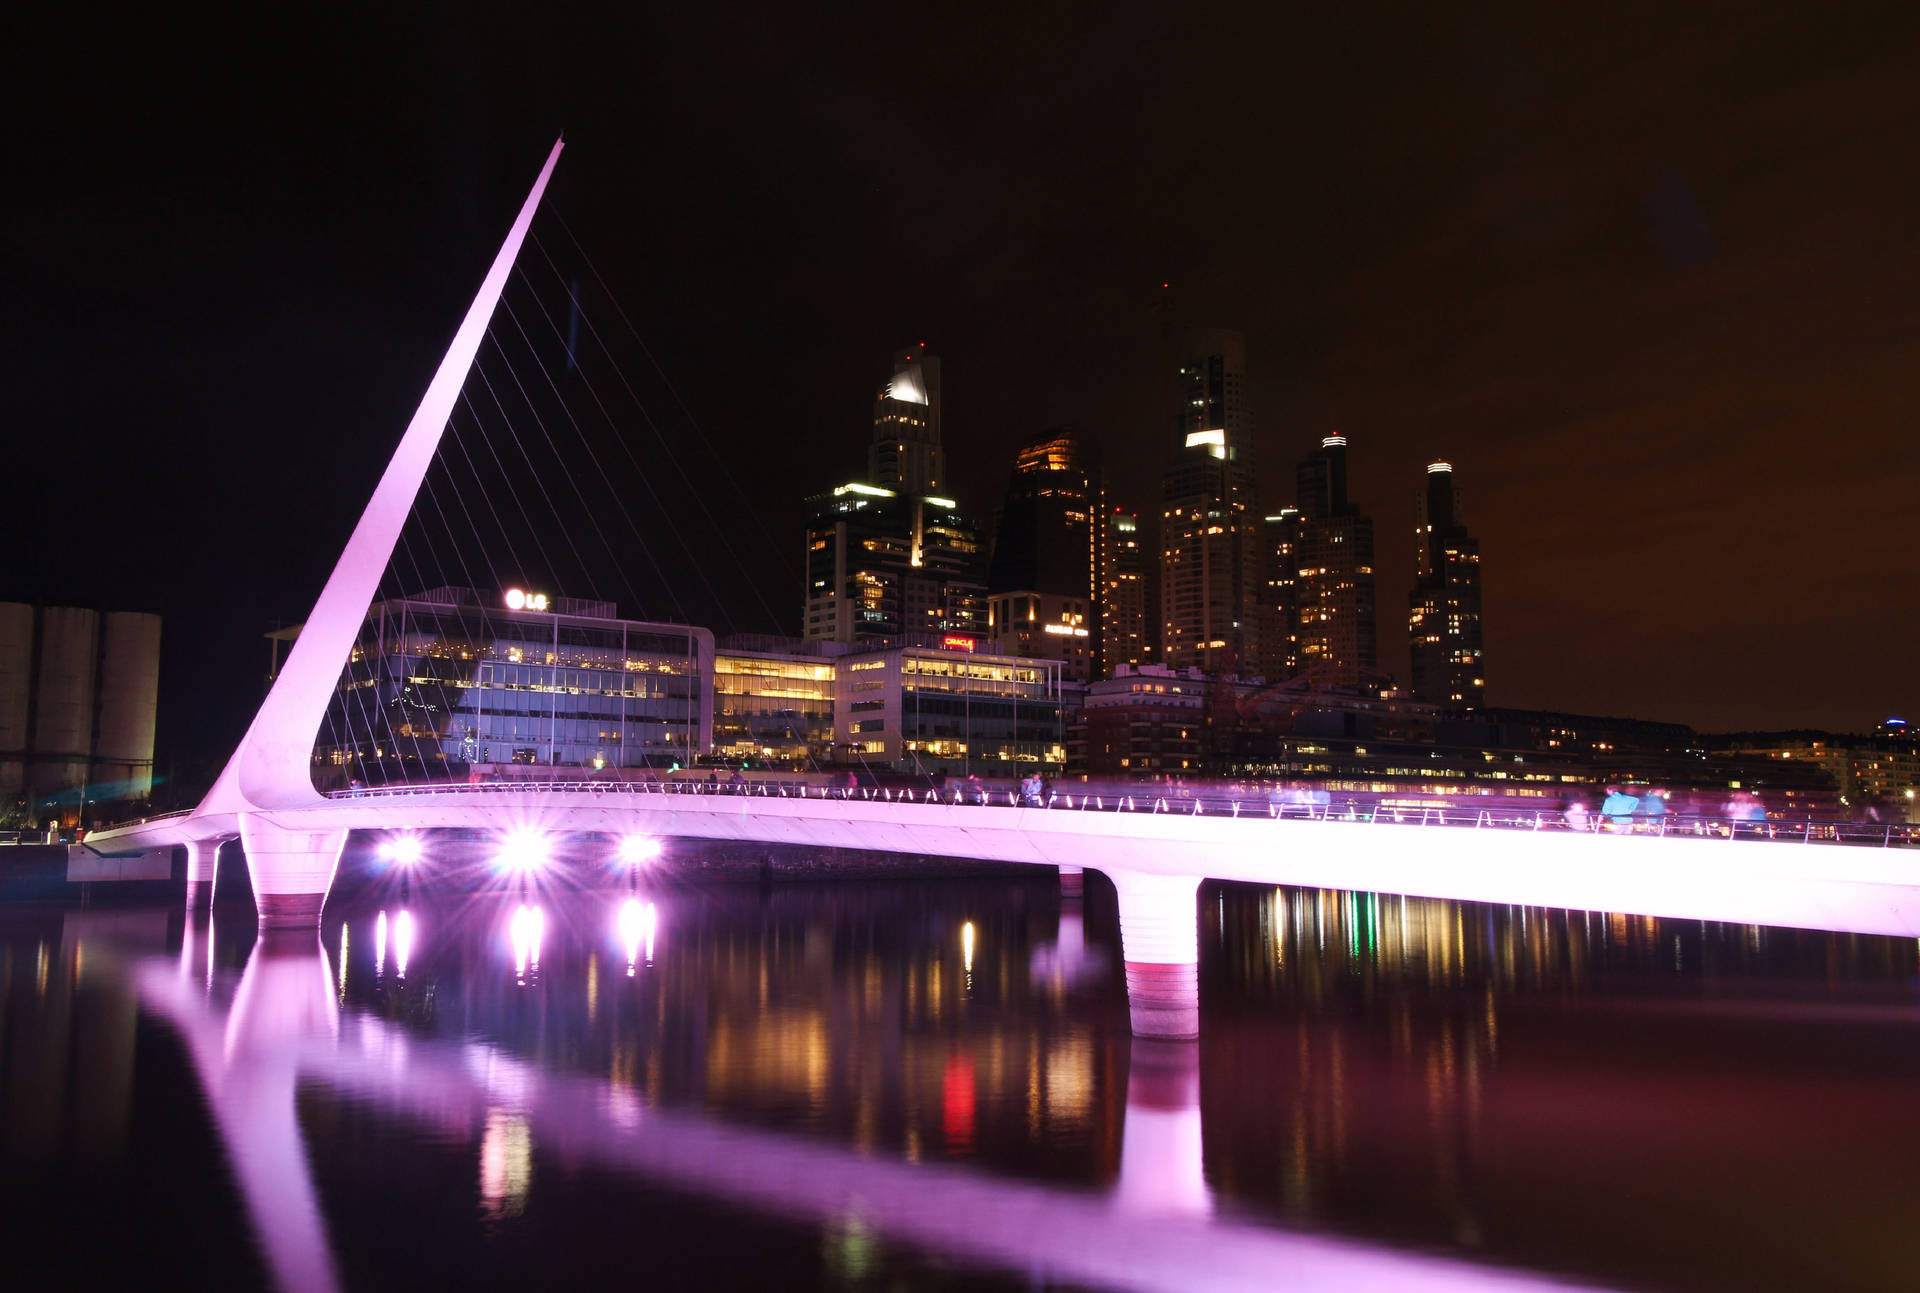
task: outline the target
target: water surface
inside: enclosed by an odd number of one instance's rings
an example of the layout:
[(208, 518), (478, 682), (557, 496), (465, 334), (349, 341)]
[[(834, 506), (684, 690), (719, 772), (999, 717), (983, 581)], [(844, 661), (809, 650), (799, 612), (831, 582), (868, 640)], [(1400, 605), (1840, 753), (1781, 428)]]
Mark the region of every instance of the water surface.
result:
[(1111, 890), (1063, 908), (1049, 880), (695, 885), (667, 864), (641, 888), (412, 895), (378, 882), (344, 886), (317, 935), (257, 943), (250, 912), (10, 910), (0, 914), (0, 1141), (10, 1248), (76, 1285), (119, 1279), (213, 1287), (531, 1286), (629, 1280), (689, 1288), (1377, 1287), (1910, 1288), (1920, 1263), (1920, 1084), (1915, 946), (1912, 941), (1212, 884), (1201, 889), (1203, 1039), (1195, 1046), (1129, 1039)]

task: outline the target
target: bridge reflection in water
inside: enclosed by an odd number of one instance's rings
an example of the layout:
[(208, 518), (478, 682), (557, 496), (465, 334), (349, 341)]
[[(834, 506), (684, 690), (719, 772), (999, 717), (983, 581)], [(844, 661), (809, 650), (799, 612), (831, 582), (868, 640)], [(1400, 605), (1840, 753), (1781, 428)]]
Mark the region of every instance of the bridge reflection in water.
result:
[[(1052, 938), (1047, 903), (947, 929), (917, 966), (888, 954), (886, 920), (924, 935), (936, 909), (903, 912), (898, 893), (879, 903), (843, 894), (834, 924), (868, 929), (851, 940), (808, 908), (791, 924), (774, 914), (766, 937), (747, 937), (706, 899), (686, 898), (659, 917), (656, 965), (629, 980), (621, 899), (576, 902), (544, 913), (537, 949), (511, 901), (415, 916), (414, 962), (403, 974), (392, 942), (399, 912), (362, 912), (323, 933), (263, 932), (238, 977), (208, 973), (210, 926), (190, 918), (179, 954), (134, 967), (141, 1005), (173, 1023), (189, 1050), (271, 1270), (283, 1289), (329, 1289), (339, 1284), (294, 1096), (313, 1089), (478, 1142), (480, 1203), (489, 1216), (511, 1218), (525, 1207), (537, 1151), (770, 1215), (841, 1226), (1034, 1280), (1123, 1288), (1364, 1287), (1431, 1289), (1543, 1286), (1527, 1275), (1287, 1231), (1218, 1214), (1203, 1156), (1200, 1052), (1194, 1044), (1128, 1040), (1116, 966), (1099, 937), (1089, 946), (1073, 910)], [(1021, 1028), (978, 1028), (1008, 994), (1038, 1001)], [(1107, 1019), (1092, 1029), (1047, 1005), (1092, 994)], [(769, 1127), (837, 1132), (844, 1143)], [(995, 1093), (1025, 1087), (1024, 1107)]]
[[(1506, 1269), (1408, 1255), (1407, 1244), (1635, 1285), (1714, 1288), (1768, 1283), (1898, 1289), (1919, 1253), (1904, 1218), (1920, 1201), (1904, 1152), (1920, 1133), (1911, 1093), (1916, 948), (1908, 941), (1238, 886), (1209, 887), (1200, 906), (1207, 1027), (1199, 1045), (1129, 1040), (1111, 894), (1060, 910), (1045, 886), (925, 885), (654, 893), (651, 965), (625, 895), (541, 898), (538, 950), (516, 929), (514, 896), (412, 911), (413, 944), (400, 955), (398, 908), (354, 907), (315, 938), (188, 922), (176, 953), (137, 964), (138, 997), (185, 1038), (273, 1273), (289, 1289), (336, 1285), (336, 1256), (365, 1246), (316, 1175), (341, 1180), (343, 1147), (368, 1140), (367, 1119), (413, 1124), (472, 1155), (468, 1190), (492, 1225), (527, 1225), (545, 1196), (576, 1206), (582, 1167), (768, 1217), (808, 1222), (854, 1246), (884, 1241), (1021, 1278), (1115, 1287), (1524, 1287), (1539, 1281)], [(377, 1172), (408, 1171), (383, 1150)]]

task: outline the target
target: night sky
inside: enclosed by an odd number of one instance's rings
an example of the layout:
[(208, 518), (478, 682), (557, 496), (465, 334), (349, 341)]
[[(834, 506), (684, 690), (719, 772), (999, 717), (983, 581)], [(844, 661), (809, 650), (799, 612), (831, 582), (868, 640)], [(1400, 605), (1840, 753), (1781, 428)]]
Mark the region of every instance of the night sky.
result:
[(1352, 439), (1353, 495), (1377, 519), (1383, 664), (1404, 678), (1414, 499), (1430, 457), (1451, 459), (1484, 550), (1489, 702), (1735, 727), (1865, 727), (1920, 707), (1913, 648), (1920, 608), (1920, 9), (1876, 6), (1638, 5), (1579, 18), (1545, 5), (1015, 7), (456, 6), (237, 16), (200, 31), (178, 10), (20, 33), (7, 214), (6, 549), (0, 597), (158, 611), (166, 617), (159, 760), (222, 758), (260, 695), (267, 629), (304, 616), (554, 136), (569, 141), (537, 232), (611, 342), (623, 308), (673, 387), (668, 391), (630, 336), (620, 362), (660, 432), (614, 409), (639, 459), (671, 444), (646, 556), (564, 570), (513, 552), (523, 577), (660, 616), (678, 607), (721, 628), (798, 632), (802, 496), (862, 471), (872, 396), (896, 344), (924, 341), (944, 359), (952, 492), (979, 515), (993, 511), (1016, 445), (1037, 428), (1072, 421), (1103, 437), (1119, 500), (1151, 514), (1170, 447), (1164, 380), (1181, 323), (1246, 332), (1264, 502), (1292, 502), (1292, 464), (1336, 428)]

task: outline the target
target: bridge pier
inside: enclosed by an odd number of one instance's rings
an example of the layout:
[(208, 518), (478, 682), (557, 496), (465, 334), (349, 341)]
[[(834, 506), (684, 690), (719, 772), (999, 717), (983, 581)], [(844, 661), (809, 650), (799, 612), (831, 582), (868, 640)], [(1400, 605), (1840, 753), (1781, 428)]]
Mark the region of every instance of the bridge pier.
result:
[(241, 814), (241, 836), (261, 927), (265, 929), (318, 927), (321, 911), (348, 833), (345, 829), (317, 831), (290, 830), (270, 823), (256, 814)]
[(209, 910), (213, 899), (221, 839), (191, 840), (186, 843), (186, 906), (189, 911), (199, 912)]
[(1082, 867), (1062, 864), (1058, 866), (1060, 895), (1065, 899), (1078, 899), (1084, 897), (1084, 872)]
[(1110, 869), (1105, 871), (1118, 892), (1122, 948), (1132, 1029), (1136, 1037), (1164, 1040), (1191, 1040), (1199, 1034), (1197, 899), (1199, 877), (1167, 876)]
[(1116, 1202), (1127, 1210), (1149, 1214), (1209, 1216), (1215, 1205), (1204, 1173), (1198, 1044), (1140, 1039), (1132, 1044)]

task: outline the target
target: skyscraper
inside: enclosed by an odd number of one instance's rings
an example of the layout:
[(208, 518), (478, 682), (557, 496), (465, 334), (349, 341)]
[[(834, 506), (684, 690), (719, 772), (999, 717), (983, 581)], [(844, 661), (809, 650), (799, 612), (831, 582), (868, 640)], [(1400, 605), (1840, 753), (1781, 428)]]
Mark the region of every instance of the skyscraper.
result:
[(1103, 636), (1103, 675), (1109, 675), (1120, 665), (1138, 666), (1151, 660), (1148, 609), (1148, 554), (1140, 535), (1137, 515), (1114, 507), (1105, 520), (1108, 530), (1101, 583), (1100, 624)]
[(1263, 657), (1260, 671), (1270, 682), (1290, 678), (1300, 672), (1299, 619), (1300, 548), (1302, 539), (1302, 519), (1298, 507), (1283, 507), (1279, 513), (1265, 517), (1265, 554), (1268, 563), (1262, 639)]
[(1006, 650), (1064, 662), (1063, 676), (1082, 680), (1102, 673), (1104, 665), (1098, 595), (1107, 539), (1106, 527), (1096, 523), (1104, 512), (1105, 491), (1095, 443), (1072, 427), (1057, 427), (1032, 436), (1017, 455), (1001, 511), (988, 580), (994, 628)]
[(1460, 523), (1458, 494), (1450, 463), (1438, 460), (1427, 467), (1426, 486), (1418, 501), (1418, 575), (1409, 600), (1408, 629), (1412, 670), (1412, 691), (1418, 699), (1458, 709), (1478, 709), (1485, 703), (1479, 542)]
[(869, 458), (868, 483), (905, 494), (939, 494), (945, 486), (947, 475), (941, 428), (941, 368), (939, 358), (926, 353), (924, 343), (894, 351), (894, 374), (882, 384), (876, 396)]
[(947, 473), (940, 437), (940, 362), (917, 347), (894, 352), (894, 373), (877, 392), (867, 481), (847, 482), (808, 499), (804, 638), (847, 642), (896, 636), (904, 632), (986, 632), (987, 613), (983, 541), (980, 526), (952, 500), (935, 492)]
[(1294, 593), (1299, 668), (1334, 684), (1357, 684), (1378, 670), (1373, 521), (1347, 498), (1347, 437), (1337, 434), (1324, 437), (1320, 449), (1299, 464), (1296, 475), (1298, 506), (1297, 577)]
[(1179, 368), (1175, 455), (1164, 476), (1160, 575), (1162, 660), (1170, 666), (1253, 672), (1260, 658), (1257, 607), (1263, 594), (1265, 569), (1254, 502), (1254, 477), (1243, 337), (1235, 331), (1203, 330), (1190, 333)]

